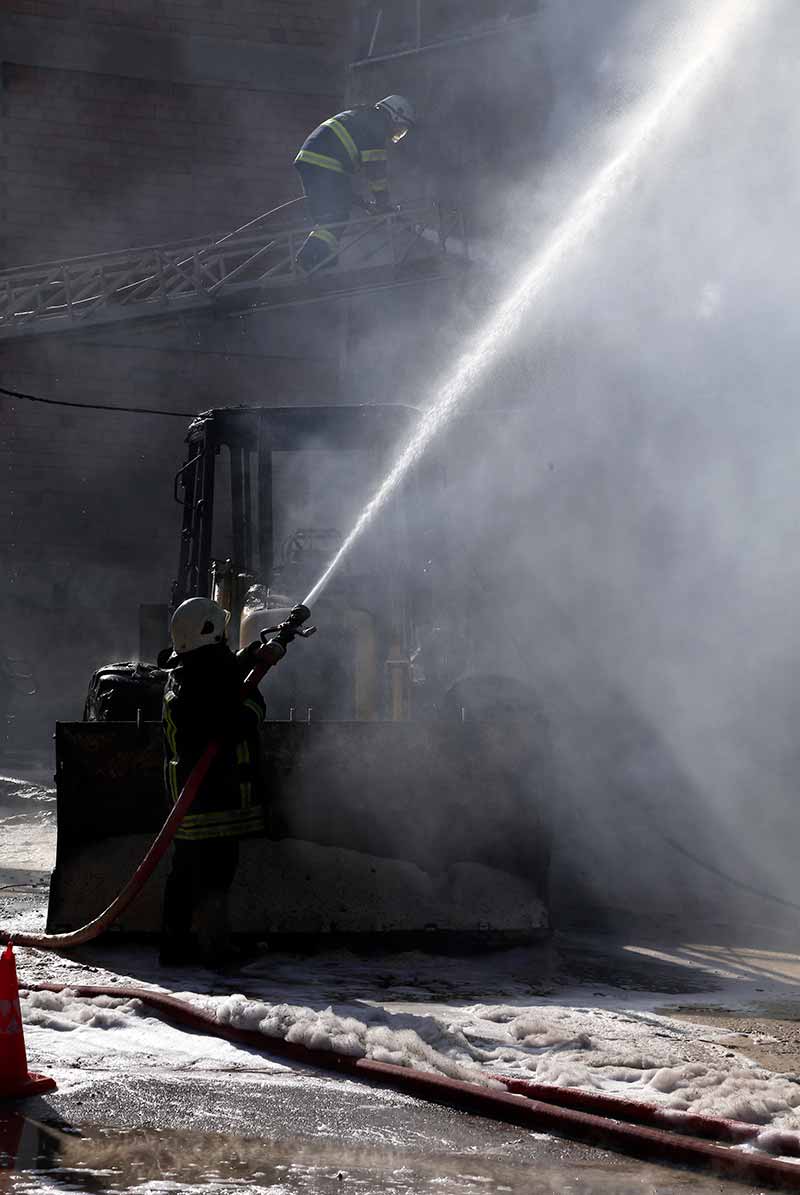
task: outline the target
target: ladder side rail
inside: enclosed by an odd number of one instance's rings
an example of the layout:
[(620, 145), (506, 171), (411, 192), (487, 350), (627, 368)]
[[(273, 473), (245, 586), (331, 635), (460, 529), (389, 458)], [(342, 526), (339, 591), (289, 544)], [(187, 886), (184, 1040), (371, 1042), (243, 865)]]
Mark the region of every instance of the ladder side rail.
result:
[(0, 269), (0, 279), (7, 277), (18, 277), (27, 273), (40, 273), (44, 271), (55, 271), (66, 266), (73, 266), (101, 264), (114, 260), (121, 260), (136, 258), (143, 258), (159, 249), (168, 249), (178, 251), (184, 246), (188, 249), (196, 245), (207, 245), (209, 239), (205, 237), (190, 237), (176, 241), (138, 246), (133, 246), (119, 250), (108, 250), (98, 253), (81, 255), (42, 262)]
[[(370, 216), (363, 220), (329, 225), (333, 228), (347, 228), (349, 223), (353, 227), (362, 229), (357, 234), (339, 248), (338, 252), (333, 252), (316, 265), (307, 271), (307, 276), (312, 276), (335, 257), (344, 255), (367, 236), (376, 230), (376, 226), (384, 223), (387, 218), (387, 215), (379, 217)], [(386, 247), (392, 235), (390, 231), (387, 239), (381, 247)], [(388, 216), (390, 220), (393, 213), (389, 213)]]
[(201, 282), (198, 289), (194, 271), (186, 269), (174, 262), (165, 262), (163, 270), (163, 275), (165, 291), (169, 298), (191, 295), (200, 296), (205, 296), (208, 292)]
[[(115, 298), (119, 292), (125, 288), (131, 274), (140, 274), (146, 267), (142, 262), (141, 256), (137, 255), (136, 264), (128, 270), (121, 280), (113, 278), (114, 263), (109, 259), (98, 269), (96, 259), (92, 264), (88, 272), (84, 273), (82, 281), (70, 283), (73, 307), (83, 306), (84, 310), (75, 312), (75, 317), (79, 319), (85, 318), (86, 305), (106, 303)], [(128, 255), (123, 259), (115, 264), (120, 268), (128, 265), (130, 259)], [(65, 272), (69, 274), (70, 267), (65, 265)], [(75, 268), (78, 262), (73, 262), (71, 268)], [(88, 290), (96, 293), (86, 294)]]
[(233, 268), (209, 289), (208, 294), (212, 297), (223, 287), (228, 285), (243, 274), (250, 266), (279, 244), (280, 239), (276, 238), (249, 255), (243, 262)]
[(258, 216), (238, 229), (222, 233), (218, 232), (201, 234), (172, 241), (138, 246), (132, 246), (124, 250), (109, 250), (98, 253), (50, 260), (32, 265), (22, 265), (15, 267), (5, 267), (0, 270), (0, 281), (7, 277), (17, 276), (27, 271), (53, 270), (76, 264), (90, 263), (133, 254), (143, 256), (159, 249), (166, 250), (179, 250), (184, 246), (193, 252), (198, 245), (210, 250), (230, 239), (261, 221), (267, 219), (276, 213), (303, 201), (302, 196), (277, 206)]
[(426, 245), (425, 236), (426, 226), (422, 224), (413, 225), (403, 222), (400, 224), (404, 227), (406, 232), (410, 234), (408, 243), (404, 252), (400, 258), (395, 264), (400, 267), (406, 263), (413, 249), (420, 245)]
[[(11, 304), (15, 307), (19, 305), (26, 304), (32, 299), (37, 298), (40, 309), (43, 305), (42, 287), (58, 281), (58, 273), (63, 271), (63, 267), (58, 270), (49, 270), (43, 278), (39, 272), (34, 276), (34, 280), (27, 284), (28, 289), (18, 294), (12, 289), (13, 279), (8, 279), (9, 292)], [(26, 310), (22, 312), (12, 311), (10, 317), (25, 316), (30, 316), (36, 313)]]
[(64, 294), (64, 271), (59, 271), (57, 276), (52, 276), (42, 284), (48, 288), (45, 302), (45, 309), (57, 308), (63, 306)]
[(96, 270), (92, 269), (88, 272), (75, 275), (70, 267), (65, 267), (66, 273), (71, 277), (70, 288), (73, 302), (76, 306), (90, 301), (98, 296), (86, 292), (97, 291), (99, 276)]
[(155, 263), (154, 268), (154, 272), (157, 278), (159, 299), (162, 305), (166, 307), (168, 304), (167, 296), (165, 292), (163, 272), (163, 264), (161, 251), (157, 250), (154, 255)]
[[(129, 291), (143, 282), (154, 284), (157, 290), (159, 283), (157, 264), (158, 260), (158, 249), (153, 249), (145, 254), (137, 257), (124, 274), (116, 279), (114, 287), (110, 297), (114, 302), (125, 303), (130, 297), (123, 292)], [(142, 279), (142, 273), (146, 273), (146, 277)]]
[[(201, 260), (201, 252), (195, 252), (190, 259), (184, 260), (179, 263), (170, 263), (172, 268), (180, 269), (186, 278), (191, 277), (193, 287), (199, 294), (203, 289), (203, 279), (206, 279), (211, 286), (217, 280), (205, 262)], [(183, 270), (183, 266), (189, 266), (191, 271)]]
[(72, 319), (72, 288), (69, 282), (69, 270), (63, 271), (63, 280), (61, 284), (63, 291), (63, 299), (69, 319)]
[(71, 281), (69, 269), (65, 266), (64, 271), (64, 288), (67, 312), (70, 321), (74, 321), (75, 317), (73, 303), (73, 298)]
[[(207, 238), (203, 238), (203, 247), (199, 249), (195, 248), (193, 254), (176, 263), (176, 267), (188, 265), (192, 260), (210, 253), (233, 240), (234, 245), (243, 245), (251, 242), (257, 245), (263, 241), (263, 234), (257, 238), (251, 234), (250, 238), (243, 238), (239, 240), (234, 240), (253, 225), (266, 218), (273, 213), (269, 212), (256, 218), (240, 228), (221, 237), (208, 244), (204, 244)], [(272, 210), (277, 211), (282, 209), (280, 207)], [(289, 204), (285, 204), (281, 207), (291, 206)], [(224, 252), (220, 258), (224, 258)], [(289, 201), (293, 203), (298, 201)]]
[[(292, 277), (296, 276), (294, 252), (269, 269), (256, 280), (258, 284), (274, 277), (288, 266)], [(373, 225), (376, 217), (368, 217), (358, 221), (349, 220), (326, 224), (326, 228), (342, 230), (368, 222)], [(337, 256), (345, 251), (342, 245), (338, 250), (330, 253), (316, 266), (306, 272), (306, 277), (310, 276)], [(308, 235), (312, 226), (306, 225), (290, 232)], [(287, 236), (287, 244), (291, 242), (292, 238)]]
[[(23, 312), (13, 311), (11, 318), (17, 322), (46, 319), (56, 317), (64, 313), (71, 314), (71, 295), (68, 271), (64, 270), (60, 279), (52, 277), (41, 283), (37, 291), (42, 302), (38, 310), (35, 306), (32, 310)], [(50, 287), (49, 291), (45, 296), (42, 287)], [(25, 299), (31, 296), (26, 294)]]
[[(194, 252), (180, 261), (169, 260), (164, 263), (164, 274), (173, 270), (187, 279), (191, 276), (181, 267), (192, 264), (192, 280), (202, 273), (206, 274), (210, 281), (215, 281), (214, 277), (204, 263), (200, 262), (200, 258), (205, 250), (196, 246)], [(118, 289), (131, 291), (131, 295), (126, 295), (121, 302), (137, 301), (139, 290), (156, 281), (155, 276), (151, 274), (147, 277), (126, 282)], [(177, 251), (184, 252), (184, 248), (182, 247)], [(180, 277), (175, 281), (180, 282)]]
[[(20, 293), (13, 287), (13, 277), (8, 277), (0, 281), (5, 290), (5, 301), (6, 311), (0, 318), (13, 320), (22, 315), (31, 315), (29, 311), (20, 312), (15, 309), (26, 304), (38, 293), (39, 286), (47, 286), (65, 289), (65, 271), (61, 271), (63, 276), (57, 277), (52, 271), (44, 281), (37, 271), (32, 271), (28, 281), (24, 285), (29, 288)], [(46, 306), (53, 306), (53, 294), (49, 294)]]
[[(256, 224), (282, 210), (304, 201), (305, 197), (301, 196), (284, 203), (262, 214), (236, 229), (223, 235), (215, 234), (197, 239), (205, 245), (201, 250), (194, 250), (194, 256), (209, 253), (251, 228)], [(192, 258), (188, 257), (177, 264), (187, 265)], [(181, 246), (184, 242), (178, 242), (177, 247)], [(263, 234), (258, 240), (263, 240)], [(174, 242), (172, 248), (176, 247)], [(208, 241), (212, 242), (206, 245)]]
[[(27, 304), (32, 297), (38, 300), (33, 310), (9, 312), (11, 318), (18, 322), (25, 322), (38, 316), (53, 304), (44, 299), (42, 285), (59, 284), (65, 273), (87, 267), (81, 284), (71, 284), (73, 305), (95, 302), (106, 303), (120, 291), (138, 283), (137, 276), (148, 268), (143, 264), (151, 254), (157, 257), (164, 247), (156, 246), (146, 250), (129, 250), (70, 259), (60, 263), (48, 263), (44, 266), (24, 267), (19, 271), (10, 270), (0, 271), (0, 279), (5, 281), (9, 292), (11, 304), (15, 307)], [(119, 268), (128, 267), (127, 272), (112, 286), (109, 281), (115, 265)], [(161, 291), (159, 270), (141, 281), (157, 282)], [(15, 280), (18, 286), (28, 286), (20, 293), (14, 293)], [(85, 291), (99, 286), (99, 293), (86, 295)], [(84, 318), (84, 314), (76, 311), (73, 318)], [(190, 243), (196, 246), (196, 242), (182, 242), (178, 245)], [(46, 279), (41, 278), (43, 270), (47, 275)]]
[[(208, 266), (218, 264), (221, 276), (224, 272), (228, 253), (246, 252), (249, 246), (262, 246), (263, 237), (250, 237), (245, 240), (229, 242), (235, 234), (229, 234), (229, 238), (222, 238), (227, 246), (209, 262), (201, 261), (204, 255), (211, 253), (219, 248), (217, 244), (209, 246), (202, 244), (195, 245), (192, 254), (177, 261), (169, 260), (164, 265), (165, 276), (171, 269), (189, 279), (189, 274), (182, 268), (188, 265), (192, 266), (193, 276), (205, 275), (213, 287), (220, 281), (211, 271)], [(125, 297), (124, 302), (137, 298), (138, 287), (144, 288), (157, 279), (152, 274), (140, 280), (126, 281), (120, 286), (120, 290), (134, 288), (132, 295)], [(181, 245), (178, 252), (185, 252), (185, 247)], [(173, 251), (165, 246), (163, 252)], [(202, 284), (197, 293), (203, 292)], [(180, 277), (175, 282), (180, 286)]]

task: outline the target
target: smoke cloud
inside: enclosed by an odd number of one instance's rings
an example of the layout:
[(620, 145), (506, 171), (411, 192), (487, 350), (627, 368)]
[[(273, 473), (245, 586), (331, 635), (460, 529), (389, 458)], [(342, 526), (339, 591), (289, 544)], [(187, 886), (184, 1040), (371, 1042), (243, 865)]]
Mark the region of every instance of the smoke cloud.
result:
[[(600, 906), (681, 914), (730, 914), (765, 923), (795, 912), (781, 901), (799, 903), (796, 731), (800, 710), (793, 665), (800, 648), (797, 481), (800, 416), (795, 391), (800, 274), (794, 260), (800, 177), (798, 161), (800, 12), (785, 0), (742, 1), (749, 27), (730, 54), (712, 58), (701, 94), (654, 134), (630, 185), (539, 298), (481, 384), (471, 412), (455, 423), (432, 451), (445, 462), (448, 487), (410, 520), (410, 537), (442, 547), (427, 567), (438, 578), (440, 622), (452, 628), (447, 654), (468, 717), (498, 706), (501, 676), (504, 708), (534, 705), (550, 723), (558, 778), (544, 796), (531, 777), (532, 798), (550, 803), (557, 825), (557, 889), (561, 908), (581, 912)], [(450, 72), (403, 61), (379, 93), (406, 89), (430, 115), (417, 143), (397, 147), (408, 195), (436, 193), (465, 207), (477, 232), (476, 254), (482, 266), (463, 286), (405, 290), (349, 304), (350, 400), (431, 403), (433, 386), (506, 294), (509, 278), (540, 250), (594, 172), (622, 147), (636, 105), (686, 59), (682, 39), (701, 6), (688, 0), (568, 0), (542, 7), (525, 38), (476, 43)], [(233, 227), (223, 153), (205, 163), (202, 131), (179, 159), (214, 173), (225, 223)], [(143, 186), (135, 191), (128, 226), (159, 200)], [(304, 324), (309, 346), (327, 338), (329, 324), (317, 313)], [(91, 476), (98, 492), (115, 470), (111, 455)], [(112, 222), (96, 247), (119, 243)], [(184, 393), (206, 394), (193, 376)], [(131, 196), (130, 178), (113, 185)], [(239, 401), (233, 384), (223, 401)]]
[[(530, 686), (551, 724), (559, 766), (559, 882), (563, 901), (676, 914), (734, 915), (770, 924), (800, 898), (796, 875), (797, 700), (791, 672), (797, 648), (796, 474), (799, 415), (795, 398), (797, 277), (792, 251), (798, 195), (796, 62), (800, 19), (788, 4), (727, 6), (748, 27), (731, 51), (710, 56), (698, 96), (689, 96), (652, 136), (631, 183), (522, 320), (513, 345), (487, 373), (475, 414), (463, 419), (436, 448), (448, 461), (447, 527), (456, 580), (451, 596), (482, 630), (473, 636), (467, 674), (504, 674)], [(667, 73), (684, 69), (698, 6), (683, 3), (622, 5), (551, 5), (538, 26), (538, 46), (555, 85), (537, 170), (512, 179), (483, 211), (482, 232), (495, 220), (503, 236), (482, 236), (479, 249), (496, 267), (494, 302), (504, 299), (503, 273), (544, 246), (591, 173), (623, 147), (630, 115)], [(487, 312), (475, 285), (436, 342), (471, 349)], [(418, 403), (431, 397), (430, 377), (417, 374), (402, 396)]]

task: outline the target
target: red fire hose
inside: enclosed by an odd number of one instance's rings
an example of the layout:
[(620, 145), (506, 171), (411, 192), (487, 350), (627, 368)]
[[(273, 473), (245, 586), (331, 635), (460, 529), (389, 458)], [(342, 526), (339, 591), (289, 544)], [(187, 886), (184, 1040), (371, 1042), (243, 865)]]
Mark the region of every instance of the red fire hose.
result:
[[(673, 1132), (651, 1125), (673, 1115), (629, 1101), (527, 1083), (523, 1080), (500, 1079), (509, 1090), (503, 1091), (363, 1058), (312, 1048), (279, 1038), (266, 1038), (261, 1032), (219, 1023), (208, 1013), (170, 995), (148, 989), (123, 986), (20, 984), (22, 990), (66, 992), (85, 998), (105, 996), (142, 1001), (175, 1023), (305, 1065), (371, 1081), (428, 1101), (519, 1126), (552, 1133), (596, 1147), (609, 1149), (652, 1162), (664, 1162), (709, 1171), (715, 1174), (785, 1191), (800, 1192), (800, 1165), (679, 1134), (681, 1126), (695, 1134), (698, 1127), (718, 1141), (738, 1140), (746, 1129), (751, 1139), (759, 1132), (755, 1127), (703, 1117), (688, 1117), (686, 1121), (671, 1120)], [(584, 1111), (573, 1105), (583, 1098), (605, 1114)], [(793, 1153), (800, 1153), (800, 1138), (792, 1138)], [(652, 1117), (650, 1125), (627, 1123)], [(548, 1099), (528, 1098), (534, 1090)], [(516, 1094), (524, 1086), (529, 1094)]]
[[(110, 926), (128, 907), (141, 890), (168, 849), (180, 824), (195, 798), (213, 762), (223, 746), (223, 739), (216, 739), (209, 743), (191, 773), (176, 802), (142, 862), (128, 882), (111, 904), (89, 923), (73, 931), (57, 934), (32, 934), (0, 930), (0, 943), (10, 943), (50, 950), (59, 950), (80, 946), (96, 938)], [(242, 692), (242, 702), (256, 691), (260, 682), (269, 670), (285, 653), (285, 647), (278, 637), (264, 642), (254, 655), (252, 668), (245, 680)]]
[(66, 949), (82, 945), (96, 938), (114, 922), (138, 894), (171, 844), (176, 830), (194, 799), (213, 761), (219, 753), (221, 742), (215, 739), (208, 745), (189, 777), (177, 801), (139, 867), (115, 899), (92, 921), (73, 931), (57, 934), (32, 934), (0, 930), (0, 942), (52, 950)]
[[(733, 1144), (746, 1144), (755, 1140), (762, 1130), (759, 1126), (740, 1121), (663, 1108), (618, 1096), (541, 1084), (511, 1076), (499, 1077), (509, 1091), (564, 1107), (660, 1128), (694, 1137)], [(772, 1133), (770, 1152), (783, 1156), (800, 1157), (800, 1136), (790, 1131)]]

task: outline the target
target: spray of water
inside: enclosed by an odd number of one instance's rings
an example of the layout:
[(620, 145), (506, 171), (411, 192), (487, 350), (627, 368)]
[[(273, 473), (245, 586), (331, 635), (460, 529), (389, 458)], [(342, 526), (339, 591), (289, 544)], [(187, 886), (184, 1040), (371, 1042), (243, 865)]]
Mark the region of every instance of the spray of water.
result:
[(671, 62), (664, 74), (665, 81), (648, 94), (631, 117), (621, 149), (595, 173), (556, 228), (513, 283), (506, 298), (478, 332), (470, 348), (458, 360), (450, 376), (444, 380), (397, 461), (369, 502), (327, 568), (303, 602), (310, 608), (324, 590), (339, 565), (410, 470), (457, 411), (463, 408), (477, 389), (478, 384), (510, 342), (535, 301), (539, 300), (569, 256), (577, 251), (590, 233), (594, 232), (612, 205), (632, 187), (641, 163), (670, 116), (697, 104), (727, 61), (751, 21), (763, 14), (774, 0), (719, 0), (712, 6), (703, 5), (706, 14), (675, 39)]

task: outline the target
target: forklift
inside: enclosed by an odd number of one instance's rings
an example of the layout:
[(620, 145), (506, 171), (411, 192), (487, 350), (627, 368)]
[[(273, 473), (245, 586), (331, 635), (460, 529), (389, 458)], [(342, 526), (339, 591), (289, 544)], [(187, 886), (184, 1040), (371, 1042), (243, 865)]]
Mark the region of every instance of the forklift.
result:
[[(307, 646), (290, 654), (262, 682), (268, 717), (263, 730), (268, 828), (263, 836), (244, 840), (230, 905), (234, 933), (275, 946), (375, 939), (393, 947), (488, 947), (528, 942), (548, 932), (547, 881), (554, 779), (546, 728), (522, 708), (477, 718), (459, 701), (465, 671), (463, 621), (468, 616), (446, 591), (446, 483), (443, 465), (428, 454), (408, 476), (337, 569), (312, 610), (319, 632)], [(311, 590), (421, 417), (414, 408), (396, 405), (223, 408), (199, 414), (188, 427), (186, 460), (174, 477), (174, 497), (183, 506), (178, 568), (169, 604), (143, 607), (140, 661), (95, 672), (82, 722), (61, 722), (56, 726), (58, 842), (48, 910), (48, 933), (74, 929), (102, 910), (144, 855), (166, 814), (159, 701), (164, 678), (154, 661), (166, 645), (169, 612), (190, 596), (211, 596), (231, 613), (228, 636), (234, 649), (253, 643)], [(165, 863), (116, 925), (120, 934), (158, 933)]]

